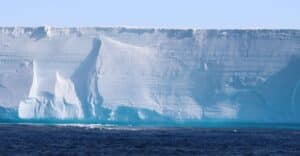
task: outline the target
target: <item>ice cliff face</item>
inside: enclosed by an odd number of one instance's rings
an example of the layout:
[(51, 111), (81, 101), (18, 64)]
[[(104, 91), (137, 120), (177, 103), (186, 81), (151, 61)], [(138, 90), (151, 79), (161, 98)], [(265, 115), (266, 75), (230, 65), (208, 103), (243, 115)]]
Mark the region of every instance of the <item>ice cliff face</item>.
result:
[(101, 28), (62, 28), (40, 27), (38, 28), (0, 28), (0, 119), (13, 118), (18, 120), (29, 119), (39, 120), (48, 119), (54, 121), (59, 120), (113, 122), (165, 122), (212, 121), (217, 120), (238, 121), (273, 122), (300, 122), (300, 30), (189, 30), (155, 29)]

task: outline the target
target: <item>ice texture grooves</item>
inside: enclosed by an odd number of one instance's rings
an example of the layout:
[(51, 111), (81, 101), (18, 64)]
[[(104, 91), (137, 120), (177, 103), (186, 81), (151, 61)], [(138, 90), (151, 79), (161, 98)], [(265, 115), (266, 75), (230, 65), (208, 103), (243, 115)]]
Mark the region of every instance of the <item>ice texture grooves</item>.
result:
[(90, 121), (102, 123), (125, 123), (129, 124), (138, 123), (189, 123), (222, 121), (231, 122), (267, 122), (296, 123), (300, 122), (300, 30), (214, 30), (180, 29), (105, 28), (64, 28), (42, 27), (33, 28), (25, 27), (1, 27), (0, 33), (0, 120), (11, 119), (18, 121), (35, 120), (57, 122), (85, 122)]

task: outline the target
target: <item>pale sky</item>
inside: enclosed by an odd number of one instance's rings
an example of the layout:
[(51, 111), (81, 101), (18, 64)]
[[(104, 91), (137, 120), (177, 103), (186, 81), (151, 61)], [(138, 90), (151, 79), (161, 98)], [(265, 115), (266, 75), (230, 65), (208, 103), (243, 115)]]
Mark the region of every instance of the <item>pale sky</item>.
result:
[(1, 0), (0, 11), (0, 26), (43, 26), (45, 25), (63, 27), (92, 26), (119, 26), (142, 27), (189, 28), (217, 28), (221, 29), (227, 28), (231, 29), (238, 28), (281, 28), (300, 29), (300, 0), (208, 0), (124, 0), (108, 0), (104, 1), (100, 0)]

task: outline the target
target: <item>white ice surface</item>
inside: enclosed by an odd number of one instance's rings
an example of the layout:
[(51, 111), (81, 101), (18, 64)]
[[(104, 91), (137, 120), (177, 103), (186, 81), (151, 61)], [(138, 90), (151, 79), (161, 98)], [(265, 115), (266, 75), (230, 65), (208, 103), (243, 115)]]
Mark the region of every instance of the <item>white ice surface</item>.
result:
[[(219, 120), (272, 121), (298, 121), (298, 104), (300, 100), (300, 92), (297, 84), (300, 77), (297, 73), (298, 66), (297, 59), (300, 54), (300, 31), (296, 30), (177, 30), (155, 29), (101, 28), (62, 28), (41, 27), (37, 28), (0, 28), (0, 107), (17, 110), (20, 118), (35, 119), (84, 120), (84, 119), (141, 121), (165, 119), (179, 121)], [(287, 94), (280, 94), (282, 89)], [(281, 81), (285, 83), (280, 87)]]

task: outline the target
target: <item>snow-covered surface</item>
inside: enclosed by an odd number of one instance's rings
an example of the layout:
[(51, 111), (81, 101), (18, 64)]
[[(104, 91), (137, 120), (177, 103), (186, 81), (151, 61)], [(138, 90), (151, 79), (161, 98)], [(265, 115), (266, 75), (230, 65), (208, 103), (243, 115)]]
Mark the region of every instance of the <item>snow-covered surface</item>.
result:
[(55, 28), (49, 27), (27, 28), (18, 27), (14, 28), (0, 28), (0, 98), (1, 118), (13, 117), (18, 113), (18, 120), (27, 119), (39, 119), (83, 121), (87, 120), (117, 122), (131, 122), (206, 121), (216, 120), (239, 121), (272, 122), (300, 122), (300, 30), (195, 30), (114, 28)]

